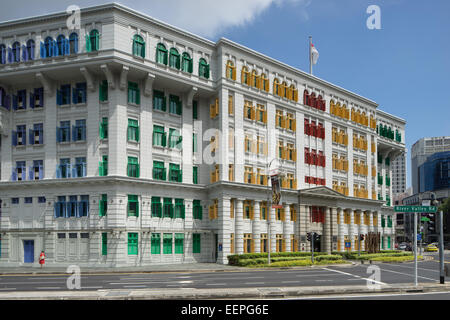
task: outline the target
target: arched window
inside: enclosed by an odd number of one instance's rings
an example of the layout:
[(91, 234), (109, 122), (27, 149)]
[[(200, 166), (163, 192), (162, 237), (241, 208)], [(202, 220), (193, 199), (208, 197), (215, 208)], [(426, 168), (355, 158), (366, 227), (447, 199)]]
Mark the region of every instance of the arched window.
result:
[(233, 80), (236, 80), (236, 73), (235, 69), (234, 64), (231, 60), (228, 60), (226, 66), (226, 77)]
[(20, 62), (20, 48), (21, 46), (19, 42), (15, 42), (12, 47), (13, 59), (14, 62)]
[(304, 90), (303, 103), (305, 105), (309, 105), (309, 95), (307, 90), (306, 89)]
[(138, 35), (135, 35), (133, 39), (133, 46), (132, 51), (133, 49), (133, 55), (139, 56), (140, 57), (145, 58), (145, 43), (142, 37)]
[(34, 40), (30, 39), (31, 40), (28, 40), (26, 45), (27, 57), (28, 60), (34, 60), (35, 56), (35, 44)]
[(66, 39), (64, 35), (59, 35), (57, 38), (57, 53), (55, 52), (54, 54), (55, 56), (60, 55), (65, 55), (66, 49), (65, 51), (65, 47)]
[(99, 49), (99, 38), (100, 36), (98, 30), (94, 29), (87, 35), (86, 36), (86, 51), (89, 52), (98, 51)]
[(266, 90), (264, 91), (269, 92), (269, 81), (265, 73), (262, 73), (261, 76), (261, 89)]
[(208, 79), (209, 77), (209, 72), (210, 74), (209, 68), (210, 70), (209, 66), (205, 60), (206, 59), (201, 58), (199, 61), (199, 76)]
[(333, 99), (331, 99), (330, 102), (330, 114), (338, 115), (337, 114), (335, 106), (335, 103)]
[(287, 98), (288, 98), (288, 87), (286, 82), (284, 80), (283, 83), (281, 85), (281, 96)]
[(157, 45), (156, 60), (157, 63), (159, 63), (167, 65), (168, 55), (168, 53), (166, 47), (162, 44), (161, 43)]
[(186, 52), (184, 52), (182, 56), (182, 71), (190, 73), (194, 72), (193, 71), (193, 61), (189, 54)]
[(292, 100), (296, 102), (298, 102), (298, 90), (293, 83), (290, 87), (291, 99)]
[(6, 64), (6, 46), (3, 44), (1, 44), (0, 47), (0, 64)]
[(249, 85), (249, 80), (250, 74), (247, 67), (245, 66), (243, 66), (241, 72), (241, 83), (243, 83)]
[(309, 101), (309, 106), (312, 107), (316, 108), (316, 96), (314, 92), (312, 93), (311, 93)]
[(259, 89), (260, 87), (260, 76), (258, 75), (256, 70), (253, 70), (252, 73), (252, 78), (251, 80), (252, 86)]
[(180, 56), (176, 48), (171, 48), (170, 51), (169, 66), (173, 68), (180, 69)]
[(45, 39), (44, 48), (44, 57), (52, 57), (53, 49), (53, 39), (52, 37), (48, 37)]
[(279, 80), (276, 78), (275, 77), (273, 84), (273, 94), (276, 95), (280, 96), (280, 92), (281, 92)]
[(70, 54), (74, 54), (78, 53), (78, 34), (76, 33), (72, 33), (69, 37)]

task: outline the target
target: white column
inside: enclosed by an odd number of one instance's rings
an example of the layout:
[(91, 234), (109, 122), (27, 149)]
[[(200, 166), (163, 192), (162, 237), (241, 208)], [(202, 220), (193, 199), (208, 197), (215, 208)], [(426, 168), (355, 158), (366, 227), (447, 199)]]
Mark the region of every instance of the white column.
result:
[(339, 228), (339, 232), (340, 246), (338, 249), (338, 251), (345, 251), (345, 232), (344, 232), (347, 227), (344, 223), (344, 218), (345, 212), (343, 209), (339, 208), (338, 209), (340, 212), (339, 222), (340, 222)]
[(355, 251), (355, 242), (354, 238), (356, 231), (355, 233), (354, 215), (354, 211), (353, 209), (349, 209), (350, 215), (350, 222), (349, 235), (351, 243), (351, 251)]
[(218, 212), (219, 210), (218, 225), (219, 229), (218, 234), (218, 243), (222, 245), (222, 250), (220, 251), (217, 247), (218, 253), (217, 263), (223, 264), (227, 264), (228, 262), (227, 256), (230, 254), (230, 210), (230, 198), (226, 197), (219, 199)]
[(236, 254), (243, 254), (244, 250), (243, 243), (243, 203), (244, 199), (236, 199), (235, 214), (235, 248)]
[(257, 253), (261, 252), (260, 239), (261, 230), (260, 211), (260, 203), (259, 201), (255, 201), (254, 210), (254, 219), (252, 222), (252, 238), (254, 242), (254, 249), (256, 253)]
[(291, 242), (290, 244), (291, 231), (290, 224), (291, 226), (290, 213), (290, 206), (287, 204), (284, 205), (285, 216), (285, 220), (283, 223), (283, 237), (285, 240), (285, 246), (286, 252), (291, 252)]
[(269, 229), (270, 227), (270, 239), (268, 239), (270, 246), (270, 252), (276, 252), (276, 234), (275, 215), (275, 209), (271, 208), (268, 208), (270, 216)]

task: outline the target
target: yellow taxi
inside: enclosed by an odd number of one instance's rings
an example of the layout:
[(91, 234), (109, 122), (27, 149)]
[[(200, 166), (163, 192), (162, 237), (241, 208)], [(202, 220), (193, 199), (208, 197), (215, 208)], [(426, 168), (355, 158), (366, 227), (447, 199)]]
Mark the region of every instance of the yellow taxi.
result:
[(425, 251), (426, 252), (434, 252), (438, 251), (438, 250), (437, 246), (433, 244), (430, 244), (426, 246)]

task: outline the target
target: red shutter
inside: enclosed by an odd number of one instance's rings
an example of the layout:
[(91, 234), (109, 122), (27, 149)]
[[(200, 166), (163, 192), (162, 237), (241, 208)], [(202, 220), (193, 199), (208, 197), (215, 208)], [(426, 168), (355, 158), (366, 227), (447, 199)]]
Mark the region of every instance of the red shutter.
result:
[(308, 135), (309, 135), (310, 128), (309, 121), (310, 120), (306, 119), (304, 121), (304, 133)]

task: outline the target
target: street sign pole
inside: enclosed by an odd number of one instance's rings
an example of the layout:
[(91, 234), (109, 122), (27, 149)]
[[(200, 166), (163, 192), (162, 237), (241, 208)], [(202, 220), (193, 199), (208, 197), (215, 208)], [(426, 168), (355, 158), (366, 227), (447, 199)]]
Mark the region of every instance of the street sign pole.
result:
[(361, 236), (362, 235), (358, 234), (358, 242), (359, 240), (358, 245), (358, 256), (362, 255), (361, 254)]
[(313, 233), (315, 232), (311, 233), (311, 248), (312, 252), (311, 259), (312, 263), (314, 263), (314, 243), (315, 233)]
[(417, 259), (417, 212), (414, 212), (414, 270), (414, 280), (415, 286), (418, 286), (418, 278)]
[(444, 264), (444, 244), (443, 225), (443, 211), (441, 210), (439, 215), (439, 219), (440, 227), (439, 225), (440, 233), (439, 249), (440, 267), (440, 284), (444, 284), (445, 283)]

